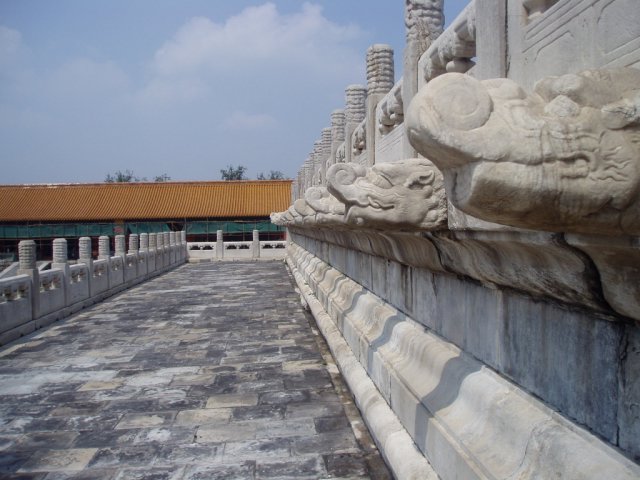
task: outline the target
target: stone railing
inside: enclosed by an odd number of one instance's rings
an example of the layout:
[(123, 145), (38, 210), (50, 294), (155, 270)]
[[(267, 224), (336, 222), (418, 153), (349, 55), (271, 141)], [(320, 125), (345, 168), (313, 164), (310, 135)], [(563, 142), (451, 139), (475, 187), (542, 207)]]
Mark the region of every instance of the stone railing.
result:
[(214, 260), (267, 259), (283, 259), (285, 254), (286, 241), (259, 241), (259, 230), (253, 230), (253, 241), (223, 241), (223, 232), (219, 230), (216, 237), (220, 240), (205, 242), (188, 242), (187, 252), (189, 261), (194, 262)]
[(5, 344), (125, 289), (186, 262), (187, 256), (186, 237), (182, 231), (169, 237), (165, 246), (163, 234), (130, 234), (129, 252), (124, 251), (124, 235), (115, 236), (116, 251), (113, 256), (109, 250), (109, 237), (104, 236), (99, 238), (99, 259), (93, 259), (91, 255), (91, 240), (88, 236), (79, 239), (79, 257), (74, 265), (67, 258), (67, 240), (55, 239), (53, 243), (54, 256), (50, 270), (39, 271), (36, 267), (35, 242), (31, 240), (19, 242), (19, 275), (0, 279), (0, 345)]
[(475, 63), (472, 59), (476, 56), (476, 2), (472, 1), (451, 24), (430, 46), (419, 61), (419, 69), (423, 74), (424, 81), (428, 82), (437, 76), (449, 72), (455, 72), (464, 73), (472, 69)]
[[(474, 0), (443, 30), (443, 0), (405, 0), (406, 42), (402, 78), (394, 83), (390, 48), (375, 44), (366, 53), (367, 86), (347, 86), (344, 122), (332, 122), (332, 149), (320, 175), (317, 147), (300, 170), (291, 207), (272, 216), (272, 222), (289, 228), (288, 263), (303, 295), (346, 376), (383, 455), (398, 478), (580, 478), (640, 478), (640, 388), (640, 147), (640, 37), (638, 10), (623, 0)], [(434, 470), (412, 459), (416, 447)], [(412, 443), (401, 448), (397, 438), (409, 436)], [(367, 377), (377, 391), (362, 388)]]

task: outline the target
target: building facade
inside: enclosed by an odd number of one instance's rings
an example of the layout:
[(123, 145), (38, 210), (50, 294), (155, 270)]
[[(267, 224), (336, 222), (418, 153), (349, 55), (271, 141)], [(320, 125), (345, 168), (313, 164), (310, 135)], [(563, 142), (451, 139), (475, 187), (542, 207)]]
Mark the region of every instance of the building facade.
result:
[(166, 232), (186, 230), (189, 243), (216, 240), (216, 232), (222, 230), (226, 241), (251, 241), (253, 229), (260, 231), (260, 240), (282, 240), (285, 235), (284, 228), (271, 223), (269, 217), (271, 212), (282, 210), (289, 204), (291, 193), (291, 180), (272, 181), (239, 181), (69, 184), (33, 185), (0, 185), (0, 255), (6, 263), (16, 260), (18, 241), (26, 239), (36, 240), (38, 259), (50, 259), (52, 254), (52, 239), (57, 238), (69, 238), (69, 258), (77, 258), (77, 243), (72, 240), (86, 235), (92, 238), (94, 255), (98, 250), (98, 236), (108, 236)]

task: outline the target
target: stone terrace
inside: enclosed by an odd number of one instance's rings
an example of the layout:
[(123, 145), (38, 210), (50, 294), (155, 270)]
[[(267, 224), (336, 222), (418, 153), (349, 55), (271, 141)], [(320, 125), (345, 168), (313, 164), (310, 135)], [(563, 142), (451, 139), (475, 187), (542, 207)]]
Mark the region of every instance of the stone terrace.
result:
[(303, 311), (283, 263), (232, 263), (188, 264), (56, 324), (0, 351), (0, 478), (23, 479), (87, 479), (350, 478), (390, 478), (310, 316)]

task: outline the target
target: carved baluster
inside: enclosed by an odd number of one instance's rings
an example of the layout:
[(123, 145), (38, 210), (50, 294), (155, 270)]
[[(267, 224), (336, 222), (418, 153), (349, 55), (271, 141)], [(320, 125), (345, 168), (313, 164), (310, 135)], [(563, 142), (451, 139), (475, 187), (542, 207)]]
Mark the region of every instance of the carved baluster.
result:
[(224, 256), (224, 248), (223, 231), (221, 230), (217, 230), (216, 235), (216, 258), (221, 260)]
[(129, 237), (129, 248), (128, 253), (133, 253), (137, 254), (139, 249), (139, 238), (137, 234), (131, 234)]
[(327, 162), (329, 161), (331, 153), (331, 149), (332, 139), (331, 141), (332, 129), (330, 128), (323, 128), (321, 133), (319, 161), (320, 162), (319, 171), (321, 172), (320, 176), (319, 183), (323, 185), (326, 184), (326, 176)]
[(256, 259), (261, 257), (260, 256), (260, 248), (259, 231), (254, 229), (252, 233), (252, 258)]
[(126, 245), (125, 236), (123, 235), (116, 235), (115, 240), (115, 255), (118, 256), (125, 256), (126, 254)]
[(393, 87), (394, 83), (394, 67), (393, 50), (391, 46), (383, 44), (375, 44), (368, 48), (366, 57), (367, 67), (367, 85), (366, 118), (365, 137), (368, 165), (374, 165), (375, 163), (376, 108), (378, 104)]
[(336, 163), (336, 156), (338, 149), (345, 139), (345, 114), (344, 110), (334, 110), (331, 115), (331, 151), (327, 165), (330, 166)]
[(349, 85), (345, 90), (345, 98), (346, 102), (345, 113), (345, 162), (351, 162), (353, 158), (353, 152), (352, 137), (355, 130), (360, 123), (366, 117), (366, 104), (367, 88), (361, 85)]
[(149, 249), (149, 234), (145, 233), (141, 233), (140, 236), (140, 250), (146, 253)]
[[(419, 73), (418, 62), (420, 58), (438, 36), (442, 33), (444, 23), (443, 0), (405, 0), (405, 14), (406, 42), (403, 60), (402, 101), (406, 108), (417, 92), (419, 85)], [(405, 134), (403, 144), (403, 158), (414, 158), (417, 154)]]
[(99, 249), (98, 258), (101, 259), (109, 259), (110, 257), (110, 238), (107, 236), (100, 236), (99, 239)]
[(18, 274), (25, 274), (31, 276), (31, 288), (32, 318), (37, 318), (39, 315), (39, 304), (40, 278), (36, 263), (36, 245), (34, 240), (21, 240), (18, 245), (19, 257), (19, 265)]

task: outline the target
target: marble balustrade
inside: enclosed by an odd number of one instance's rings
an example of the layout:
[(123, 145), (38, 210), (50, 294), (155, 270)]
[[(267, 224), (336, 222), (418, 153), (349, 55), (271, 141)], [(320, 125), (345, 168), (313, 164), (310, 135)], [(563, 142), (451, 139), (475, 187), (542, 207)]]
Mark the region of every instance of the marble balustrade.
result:
[(18, 275), (0, 279), (0, 345), (5, 344), (110, 296), (187, 262), (187, 245), (185, 232), (178, 232), (169, 239), (169, 245), (158, 247), (157, 239), (160, 234), (130, 235), (129, 250), (125, 251), (124, 236), (118, 235), (115, 240), (116, 251), (112, 254), (109, 250), (109, 237), (100, 237), (98, 259), (91, 257), (91, 239), (87, 237), (79, 238), (79, 258), (74, 263), (67, 260), (67, 241), (63, 239), (54, 239), (54, 254), (50, 269), (40, 271), (36, 266), (36, 246), (33, 240), (21, 241), (19, 245), (19, 264)]

